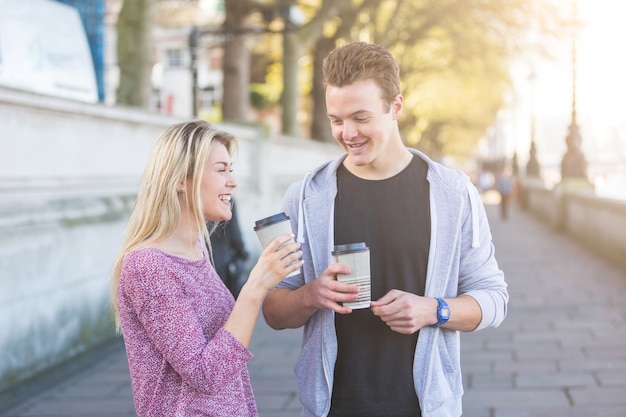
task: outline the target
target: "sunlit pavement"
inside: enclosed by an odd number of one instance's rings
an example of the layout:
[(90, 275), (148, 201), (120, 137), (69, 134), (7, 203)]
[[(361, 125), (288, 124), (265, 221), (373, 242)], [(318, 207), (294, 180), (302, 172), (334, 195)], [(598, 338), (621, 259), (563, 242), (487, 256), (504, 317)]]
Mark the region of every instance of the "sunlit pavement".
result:
[[(462, 335), (462, 364), (465, 384), (464, 417), (621, 417), (626, 415), (626, 271), (597, 257), (563, 235), (553, 231), (514, 205), (506, 222), (499, 218), (497, 194), (487, 193), (484, 198), (491, 225), (498, 260), (506, 275), (510, 294), (508, 317), (499, 328)], [(118, 341), (83, 359), (67, 377), (48, 378), (48, 388), (44, 382), (22, 386), (17, 394), (26, 400), (9, 411), (0, 412), (0, 417), (50, 417), (54, 416), (113, 417), (134, 415), (129, 376), (123, 345)], [(260, 319), (251, 346), (254, 357), (248, 364), (261, 417), (294, 417), (301, 414), (293, 368), (300, 348), (300, 330), (274, 332)]]
[(515, 207), (507, 221), (500, 220), (498, 206), (488, 204), (499, 202), (493, 195), (486, 200), (497, 257), (509, 285), (510, 300), (507, 319), (499, 328), (462, 335), (462, 364), (466, 390), (463, 415), (470, 417), (626, 417), (626, 271), (593, 255), (565, 235), (557, 233)]

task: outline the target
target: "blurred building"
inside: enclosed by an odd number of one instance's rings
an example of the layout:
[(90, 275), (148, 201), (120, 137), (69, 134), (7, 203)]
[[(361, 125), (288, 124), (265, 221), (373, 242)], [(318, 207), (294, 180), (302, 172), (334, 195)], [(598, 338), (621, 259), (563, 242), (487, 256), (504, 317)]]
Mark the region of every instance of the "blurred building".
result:
[[(167, 115), (179, 117), (190, 117), (193, 113), (194, 88), (193, 83), (196, 78), (198, 115), (204, 118), (213, 119), (219, 118), (218, 111), (222, 95), (222, 45), (223, 37), (218, 33), (224, 19), (224, 0), (158, 0), (155, 7), (154, 44), (154, 65), (152, 73), (152, 91), (151, 110)], [(116, 31), (117, 17), (123, 4), (123, 0), (106, 0), (106, 6), (106, 96), (107, 104), (114, 104), (119, 80), (119, 70), (117, 64), (117, 35)], [(194, 29), (211, 28), (217, 31), (215, 35), (204, 35), (197, 38), (198, 44), (192, 49), (192, 36)]]

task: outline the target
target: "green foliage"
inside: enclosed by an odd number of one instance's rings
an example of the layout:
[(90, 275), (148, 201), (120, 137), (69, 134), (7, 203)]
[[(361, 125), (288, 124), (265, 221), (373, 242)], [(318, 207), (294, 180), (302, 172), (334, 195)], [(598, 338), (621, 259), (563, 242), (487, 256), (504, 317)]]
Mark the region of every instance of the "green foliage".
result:
[(250, 94), (250, 99), (252, 107), (259, 110), (273, 107), (277, 105), (280, 99), (280, 91), (275, 88), (272, 84), (266, 83), (254, 83), (249, 86)]
[[(292, 98), (283, 113), (297, 109), (313, 116), (310, 125), (325, 133), (328, 122), (324, 106), (312, 104), (315, 100), (322, 101), (324, 96), (318, 72), (322, 58), (331, 46), (357, 40), (363, 40), (382, 44), (394, 54), (400, 64), (405, 107), (401, 121), (402, 136), (408, 145), (418, 147), (436, 158), (446, 155), (462, 159), (470, 155), (476, 143), (489, 127), (494, 123), (510, 84), (508, 72), (511, 59), (534, 49), (544, 54), (549, 47), (545, 36), (540, 39), (527, 36), (530, 28), (542, 34), (557, 33), (564, 28), (562, 14), (567, 14), (568, 6), (553, 0), (263, 0), (257, 10), (276, 11), (287, 5), (296, 5), (303, 13), (305, 21), (293, 34), (298, 48), (285, 51), (284, 36), (269, 35), (254, 47), (256, 51), (264, 54), (269, 60), (263, 84), (250, 86), (252, 106), (262, 108), (278, 103), (277, 94), (288, 90), (287, 99), (296, 92), (305, 99), (300, 105)], [(292, 77), (284, 76), (295, 71), (301, 75), (295, 90)], [(284, 22), (274, 16), (271, 27)], [(280, 60), (286, 56), (299, 59)], [(316, 45), (310, 51), (308, 45)]]
[[(530, 49), (526, 32), (532, 27), (540, 27), (546, 33), (562, 27), (562, 21), (549, 0), (387, 0), (383, 1), (353, 0), (350, 9), (344, 8), (333, 22), (338, 44), (361, 39), (385, 45), (399, 61), (403, 86), (404, 110), (400, 120), (403, 138), (409, 146), (418, 147), (436, 158), (446, 155), (462, 159), (471, 155), (476, 143), (494, 122), (503, 104), (503, 98), (510, 86), (509, 65), (511, 58)], [(330, 22), (324, 32), (333, 36)], [(349, 31), (341, 25), (350, 24)]]

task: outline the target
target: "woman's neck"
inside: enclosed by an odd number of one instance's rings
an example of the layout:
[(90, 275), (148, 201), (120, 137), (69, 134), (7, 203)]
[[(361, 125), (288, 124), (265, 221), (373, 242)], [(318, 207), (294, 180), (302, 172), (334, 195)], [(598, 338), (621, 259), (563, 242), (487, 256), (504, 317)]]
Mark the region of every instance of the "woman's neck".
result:
[(196, 225), (190, 221), (188, 216), (182, 215), (180, 221), (171, 235), (154, 243), (158, 249), (170, 254), (192, 260), (198, 260), (204, 258), (204, 253), (198, 244), (199, 234)]

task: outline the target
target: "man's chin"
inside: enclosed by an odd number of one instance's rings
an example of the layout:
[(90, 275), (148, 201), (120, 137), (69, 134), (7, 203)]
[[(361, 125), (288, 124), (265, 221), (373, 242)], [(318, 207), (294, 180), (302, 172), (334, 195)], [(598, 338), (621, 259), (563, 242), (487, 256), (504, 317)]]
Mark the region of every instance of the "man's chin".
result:
[(356, 167), (360, 167), (368, 165), (370, 162), (366, 155), (362, 154), (348, 154), (348, 155), (347, 159), (349, 164)]

